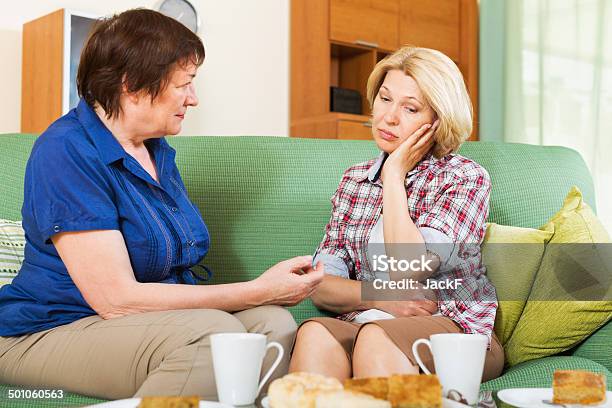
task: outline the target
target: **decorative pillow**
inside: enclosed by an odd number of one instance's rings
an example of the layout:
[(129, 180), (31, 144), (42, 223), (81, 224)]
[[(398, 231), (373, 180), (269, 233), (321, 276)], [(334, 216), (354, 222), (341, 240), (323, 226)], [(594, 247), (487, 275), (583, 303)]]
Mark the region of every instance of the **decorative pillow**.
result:
[(0, 286), (11, 282), (20, 269), (24, 257), (25, 237), (21, 222), (5, 220), (0, 219)]
[(580, 191), (574, 186), (566, 198), (561, 210), (550, 219), (543, 229), (554, 229), (554, 234), (547, 245), (527, 303), (516, 327), (505, 348), (507, 363), (512, 366), (522, 362), (559, 353), (575, 346), (612, 318), (612, 302), (610, 298), (609, 255), (602, 253), (608, 246), (584, 245), (595, 243), (610, 243), (610, 237), (589, 206), (584, 203)]
[(545, 245), (553, 235), (552, 230), (541, 230), (488, 223), (482, 249), (483, 262), (487, 269), (487, 276), (495, 286), (499, 305), (496, 316), (495, 325), (495, 332), (502, 345), (506, 344), (517, 324), (527, 301), (544, 253)]

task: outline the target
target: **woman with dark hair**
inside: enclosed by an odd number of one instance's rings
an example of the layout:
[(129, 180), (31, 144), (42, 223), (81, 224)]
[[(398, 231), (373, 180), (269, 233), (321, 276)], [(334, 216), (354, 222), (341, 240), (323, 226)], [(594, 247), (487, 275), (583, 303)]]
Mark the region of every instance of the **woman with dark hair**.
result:
[[(81, 100), (76, 108), (56, 121), (37, 139), (27, 165), (22, 216), (27, 241), (23, 266), (13, 283), (0, 289), (0, 382), (33, 387), (52, 387), (108, 399), (155, 395), (199, 395), (207, 399), (216, 399), (209, 336), (218, 332), (259, 332), (290, 349), (297, 327), (289, 312), (278, 305), (294, 305), (311, 294), (323, 277), (322, 268), (312, 269), (309, 255), (278, 263), (253, 281), (221, 285), (197, 285), (192, 268), (202, 260), (209, 248), (209, 233), (198, 210), (189, 199), (174, 160), (175, 153), (163, 136), (178, 134), (187, 109), (198, 104), (192, 80), (204, 59), (204, 48), (200, 39), (180, 23), (154, 11), (137, 8), (98, 22), (83, 49), (77, 79)], [(277, 373), (287, 372), (288, 361), (286, 357)]]

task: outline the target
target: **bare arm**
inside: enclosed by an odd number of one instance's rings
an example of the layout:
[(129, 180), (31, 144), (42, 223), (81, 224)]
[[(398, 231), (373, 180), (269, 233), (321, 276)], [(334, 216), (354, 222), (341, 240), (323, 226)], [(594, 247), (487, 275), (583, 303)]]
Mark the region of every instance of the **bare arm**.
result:
[(361, 282), (332, 275), (325, 275), (321, 283), (318, 288), (311, 297), (312, 301), (318, 308), (340, 314), (360, 310), (366, 310), (373, 307), (372, 303), (362, 301), (361, 296)]
[[(414, 291), (413, 296), (426, 296), (430, 299), (425, 298), (417, 300), (395, 301), (363, 301), (361, 295), (361, 282), (336, 276), (329, 275), (325, 275), (321, 283), (311, 297), (312, 301), (318, 308), (340, 314), (371, 309), (378, 309), (383, 310), (397, 317), (408, 316), (428, 316), (437, 311), (437, 305), (434, 294), (424, 291)], [(433, 294), (435, 300), (430, 300)]]
[[(397, 259), (417, 259), (426, 255), (426, 246), (422, 235), (410, 216), (406, 195), (406, 190), (404, 184), (406, 175), (423, 157), (433, 145), (433, 135), (437, 127), (438, 121), (433, 126), (420, 128), (396, 149), (387, 159), (383, 167), (381, 178), (383, 182), (383, 226), (385, 246), (387, 254)], [(439, 266), (439, 259), (434, 256), (432, 271), (419, 271), (410, 275), (410, 277), (420, 281), (432, 275)], [(395, 280), (406, 278), (406, 274), (395, 271), (390, 271), (390, 279)]]
[(129, 256), (122, 234), (115, 230), (97, 230), (99, 231), (70, 232), (54, 235), (52, 240), (71, 277), (87, 302), (104, 319), (151, 311), (200, 308), (213, 308), (230, 312), (266, 304), (292, 305), (297, 303), (312, 293), (323, 277), (322, 265), (315, 270), (311, 266), (312, 260), (309, 256), (294, 258), (275, 265), (255, 280), (239, 283), (215, 285), (193, 285), (150, 283), (141, 283), (136, 280), (130, 263)]

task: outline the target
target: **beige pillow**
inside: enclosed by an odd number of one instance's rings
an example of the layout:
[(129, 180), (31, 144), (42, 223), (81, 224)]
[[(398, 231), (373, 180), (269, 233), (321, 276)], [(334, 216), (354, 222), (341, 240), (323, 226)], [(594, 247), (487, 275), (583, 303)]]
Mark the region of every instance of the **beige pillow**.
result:
[(540, 266), (546, 243), (550, 240), (553, 235), (552, 231), (501, 225), (493, 223), (488, 223), (482, 249), (483, 262), (487, 270), (487, 275), (495, 287), (499, 304), (495, 321), (495, 333), (503, 346), (512, 334), (518, 322), (528, 298), (537, 272)]

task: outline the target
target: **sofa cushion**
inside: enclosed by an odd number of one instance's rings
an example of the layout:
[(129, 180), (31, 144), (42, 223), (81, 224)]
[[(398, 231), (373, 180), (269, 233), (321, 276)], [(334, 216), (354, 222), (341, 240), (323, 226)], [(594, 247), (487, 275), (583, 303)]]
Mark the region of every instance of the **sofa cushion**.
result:
[(23, 229), (20, 221), (12, 221), (0, 219), (0, 286), (11, 282), (19, 271), (24, 257), (25, 238)]
[[(601, 257), (590, 253), (585, 254), (577, 251), (597, 251), (600, 246), (584, 245), (586, 243), (610, 243), (610, 237), (589, 206), (584, 203), (580, 191), (574, 187), (568, 194), (560, 211), (554, 215), (543, 229), (553, 229), (554, 233), (547, 246), (527, 303), (516, 327), (505, 348), (507, 363), (512, 366), (525, 361), (559, 353), (572, 348), (612, 318), (612, 301), (609, 301), (609, 283), (608, 266), (600, 262)], [(603, 295), (598, 289), (604, 288)]]
[(502, 345), (506, 344), (518, 322), (530, 293), (537, 272), (540, 266), (546, 243), (551, 239), (553, 231), (500, 225), (493, 223), (488, 223), (482, 249), (483, 262), (486, 266), (487, 275), (495, 287), (499, 304), (495, 321), (495, 332)]

